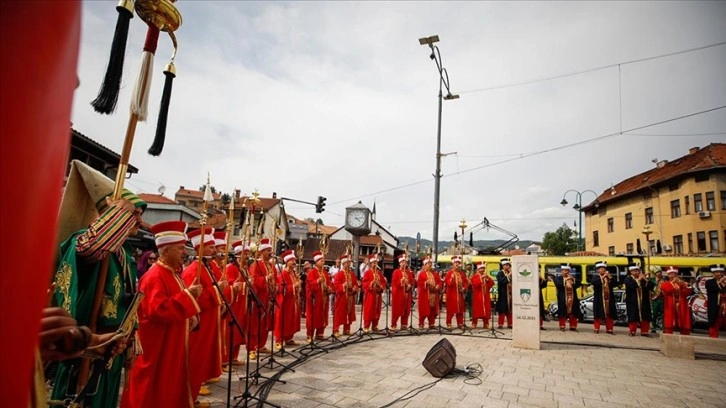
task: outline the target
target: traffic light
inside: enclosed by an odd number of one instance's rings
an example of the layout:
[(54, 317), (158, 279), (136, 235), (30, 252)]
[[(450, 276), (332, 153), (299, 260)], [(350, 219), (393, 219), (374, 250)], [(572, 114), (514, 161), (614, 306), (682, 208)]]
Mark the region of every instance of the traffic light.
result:
[(316, 206), (316, 213), (322, 213), (324, 210), (325, 202), (327, 199), (326, 197), (318, 196), (318, 198)]

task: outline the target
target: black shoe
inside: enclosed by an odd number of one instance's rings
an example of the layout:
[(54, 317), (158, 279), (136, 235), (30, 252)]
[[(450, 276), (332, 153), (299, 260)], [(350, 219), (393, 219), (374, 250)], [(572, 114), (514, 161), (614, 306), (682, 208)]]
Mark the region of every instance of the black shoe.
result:
[(578, 332), (578, 329), (574, 328), (570, 328), (569, 330), (574, 332)]
[(562, 327), (559, 329), (563, 332), (565, 332), (565, 329), (566, 328)]
[(542, 331), (546, 331), (547, 329), (542, 326), (540, 326), (540, 330)]
[(630, 332), (629, 335), (630, 337), (634, 337), (635, 335), (635, 333)]
[(615, 335), (614, 331), (610, 330), (606, 331), (607, 334)]

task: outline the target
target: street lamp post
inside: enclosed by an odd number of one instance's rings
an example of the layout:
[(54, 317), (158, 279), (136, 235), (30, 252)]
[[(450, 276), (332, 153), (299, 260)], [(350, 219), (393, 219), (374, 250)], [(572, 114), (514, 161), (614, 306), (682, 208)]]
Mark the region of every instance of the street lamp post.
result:
[(650, 229), (650, 226), (646, 225), (643, 230), (642, 233), (645, 235), (646, 239), (647, 250), (646, 255), (646, 264), (643, 272), (644, 272), (647, 277), (650, 272), (650, 259), (651, 249), (649, 236), (653, 233)]
[[(435, 61), (440, 77), (438, 99), (438, 114), (437, 137), (436, 168), (434, 176), (435, 180), (434, 203), (433, 249), (434, 265), (437, 265), (438, 255), (438, 241), (440, 189), (441, 169), (441, 152), (441, 133), (442, 111), (442, 100), (449, 100), (458, 99), (459, 95), (451, 94), (447, 69), (443, 68), (439, 48), (433, 44), (439, 41), (438, 34), (433, 36), (425, 37), (419, 39), (420, 45), (428, 45), (431, 50), (430, 59)], [(448, 95), (444, 96), (442, 91), (445, 86)]]
[[(576, 194), (575, 199), (575, 204), (573, 207), (573, 209), (579, 212), (578, 237), (578, 251), (584, 250), (584, 241), (582, 237), (582, 195), (589, 192), (595, 195), (596, 200), (598, 195), (595, 191), (591, 190), (585, 190), (581, 192), (576, 190), (570, 189), (563, 194), (563, 198), (560, 204), (564, 207), (569, 203), (566, 199), (567, 194), (572, 192)], [(596, 202), (595, 205), (597, 207), (600, 205)]]

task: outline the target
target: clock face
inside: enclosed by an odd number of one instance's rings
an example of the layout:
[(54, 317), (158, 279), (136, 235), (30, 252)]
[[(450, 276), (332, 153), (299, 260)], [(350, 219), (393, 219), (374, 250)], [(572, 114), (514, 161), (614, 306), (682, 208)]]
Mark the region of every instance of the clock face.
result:
[(350, 227), (355, 228), (360, 228), (364, 226), (366, 219), (366, 215), (364, 211), (360, 210), (349, 211), (347, 218), (347, 222)]

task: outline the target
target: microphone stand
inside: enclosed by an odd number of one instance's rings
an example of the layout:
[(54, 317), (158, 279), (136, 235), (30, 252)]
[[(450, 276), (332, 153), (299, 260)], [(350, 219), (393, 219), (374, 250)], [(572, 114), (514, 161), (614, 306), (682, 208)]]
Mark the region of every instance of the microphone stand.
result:
[[(242, 395), (234, 396), (234, 399), (241, 399), (235, 406), (236, 407), (243, 403), (242, 407), (248, 407), (249, 401), (257, 401), (257, 405), (264, 404), (278, 408), (282, 408), (278, 405), (270, 403), (255, 396), (250, 393), (250, 384), (249, 380), (250, 376), (250, 363), (249, 352), (246, 352), (246, 364), (245, 387)], [(247, 310), (250, 311), (253, 299), (258, 309), (258, 327), (261, 320), (261, 317), (264, 313), (264, 306), (260, 298), (259, 298), (250, 282), (249, 278), (241, 271), (241, 275), (246, 284), (248, 289), (247, 304)], [(245, 349), (249, 343), (250, 333), (248, 329), (245, 333), (246, 334)], [(256, 378), (259, 377), (259, 356), (258, 358), (258, 367), (255, 374)], [(259, 330), (258, 332), (258, 340), (259, 338)]]
[[(335, 328), (336, 330), (335, 324), (333, 326), (333, 332), (329, 338), (332, 344), (339, 343), (342, 345), (347, 347), (347, 343), (346, 345), (342, 340), (335, 336)], [(333, 322), (334, 324), (335, 322), (335, 311), (337, 296), (334, 291), (332, 296), (333, 302), (332, 301), (333, 308), (332, 306), (333, 316)], [(336, 273), (342, 273), (340, 272), (346, 273), (345, 271), (341, 269), (341, 270)], [(347, 316), (346, 314), (346, 318), (347, 320)]]
[(442, 283), (441, 289), (439, 293), (439, 300), (438, 304), (439, 308), (438, 313), (438, 323), (437, 330), (438, 334), (443, 335), (444, 331), (444, 327), (441, 324), (441, 316), (443, 308), (443, 299), (445, 292), (445, 279)]
[(503, 336), (505, 333), (496, 329), (495, 330), (494, 312), (497, 308), (491, 305), (492, 301), (495, 306), (498, 302), (498, 291), (496, 292), (491, 292), (494, 297), (490, 304), (491, 309), (490, 311), (491, 317), (490, 330), (484, 330), (477, 333), (487, 333), (491, 334), (494, 338), (498, 338), (498, 334)]
[[(269, 359), (269, 369), (275, 369), (274, 364), (285, 369), (294, 372), (296, 371), (289, 366), (275, 360), (274, 356), (275, 352), (274, 348), (272, 348), (274, 341), (274, 323), (273, 325), (273, 334), (271, 340), (271, 353)], [(282, 303), (277, 306), (280, 310), (281, 317), (280, 330), (280, 340), (282, 340), (284, 327), (284, 298), (286, 293), (285, 289), (286, 285), (284, 277), (281, 278), (283, 288), (282, 297), (283, 298)], [(277, 302), (273, 300), (272, 307), (272, 315), (274, 318), (273, 322), (276, 323), (276, 318), (275, 309)], [(281, 357), (284, 353), (284, 339), (281, 343)], [(278, 378), (274, 378), (275, 380), (280, 382), (286, 385), (286, 381), (281, 380)], [(263, 366), (267, 367), (267, 362)]]
[(362, 339), (363, 336), (368, 336), (369, 339), (372, 340), (374, 339), (372, 335), (366, 332), (363, 328), (363, 315), (365, 303), (365, 300), (368, 296), (363, 289), (362, 282), (362, 275), (361, 278), (361, 282), (360, 286), (361, 296), (361, 306), (359, 324), (359, 328), (348, 336), (348, 340), (355, 336), (359, 337), (355, 341)]
[(219, 286), (218, 282), (215, 278), (213, 273), (208, 269), (212, 284), (220, 294), (219, 298), (221, 299), (226, 311), (230, 318), (228, 322), (229, 340), (227, 350), (229, 359), (228, 362), (230, 369), (228, 376), (227, 387), (228, 385), (227, 396), (227, 407), (230, 407), (231, 388), (232, 378), (232, 367), (233, 359), (232, 352), (234, 347), (233, 344), (234, 329), (236, 328), (239, 332), (240, 336), (244, 336), (244, 331), (241, 325), (232, 311), (231, 307), (223, 294), (223, 292)]
[(414, 285), (412, 281), (410, 291), (406, 295), (410, 300), (409, 316), (408, 327), (407, 331), (411, 334), (419, 335), (420, 334), (418, 330), (414, 328), (414, 319), (413, 312), (414, 308), (413, 295)]
[[(306, 357), (310, 355), (313, 351), (317, 350), (321, 350), (328, 354), (328, 350), (320, 346), (315, 343), (316, 332), (315, 323), (315, 309), (316, 301), (315, 294), (311, 292), (311, 305), (310, 318), (312, 330), (312, 333), (310, 337), (311, 341), (308, 345), (301, 349), (300, 350), (301, 354), (305, 355)], [(305, 353), (306, 350), (309, 353)]]

